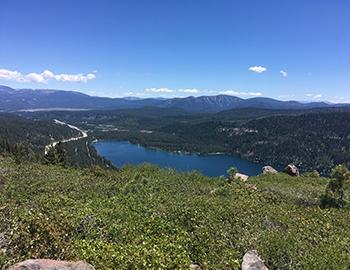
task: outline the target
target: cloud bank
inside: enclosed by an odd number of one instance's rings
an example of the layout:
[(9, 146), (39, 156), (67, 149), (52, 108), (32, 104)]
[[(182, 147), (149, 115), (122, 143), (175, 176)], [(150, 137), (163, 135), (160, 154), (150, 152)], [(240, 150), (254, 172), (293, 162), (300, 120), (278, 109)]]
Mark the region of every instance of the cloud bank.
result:
[(219, 95), (217, 94), (226, 95), (246, 97), (258, 97), (264, 95), (260, 92), (247, 91), (225, 90), (202, 90), (195, 88), (184, 88), (176, 89), (164, 87), (160, 88), (147, 88), (142, 91), (136, 91), (138, 92), (131, 91), (124, 93), (124, 96), (142, 96), (151, 97), (159, 95), (170, 97), (182, 96), (195, 95), (195, 96), (202, 95)]
[(241, 96), (262, 96), (262, 93), (258, 92), (240, 92), (231, 90), (227, 90), (225, 91), (221, 91), (218, 93), (226, 95)]
[(323, 97), (323, 95), (321, 94), (306, 94), (307, 97), (310, 98), (318, 100), (319, 99)]
[(161, 88), (147, 88), (146, 87), (145, 92), (152, 93), (185, 93), (199, 93), (200, 91), (201, 90), (189, 88), (187, 89), (179, 89)]
[(212, 93), (218, 94), (229, 95), (253, 97), (256, 96), (262, 96), (262, 92), (245, 92), (232, 90), (214, 91), (200, 90), (195, 88), (177, 89), (164, 88), (147, 88), (143, 91), (149, 94), (150, 93), (162, 93), (166, 94), (175, 93), (200, 94), (198, 93), (207, 94), (214, 94)]
[(24, 83), (32, 82), (35, 83), (47, 83), (51, 80), (62, 82), (66, 82), (85, 83), (91, 80), (96, 79), (96, 72), (85, 74), (55, 74), (47, 69), (41, 73), (36, 73), (22, 74), (21, 72), (8, 70), (4, 69), (0, 69), (0, 79), (14, 81)]
[(175, 90), (167, 88), (149, 88), (145, 89), (145, 92), (154, 93), (171, 93), (175, 92)]

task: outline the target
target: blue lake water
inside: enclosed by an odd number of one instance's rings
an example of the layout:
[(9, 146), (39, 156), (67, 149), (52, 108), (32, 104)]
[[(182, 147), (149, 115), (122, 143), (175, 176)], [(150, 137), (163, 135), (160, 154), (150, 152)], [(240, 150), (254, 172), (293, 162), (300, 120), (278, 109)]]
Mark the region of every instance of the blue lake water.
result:
[(209, 155), (187, 154), (151, 149), (147, 148), (124, 141), (102, 141), (94, 143), (94, 146), (99, 154), (112, 162), (114, 166), (121, 167), (128, 164), (152, 163), (164, 168), (173, 168), (179, 171), (191, 171), (196, 170), (208, 176), (215, 176), (226, 175), (226, 171), (231, 167), (236, 167), (239, 172), (252, 176), (260, 173), (263, 165), (258, 164), (229, 155)]

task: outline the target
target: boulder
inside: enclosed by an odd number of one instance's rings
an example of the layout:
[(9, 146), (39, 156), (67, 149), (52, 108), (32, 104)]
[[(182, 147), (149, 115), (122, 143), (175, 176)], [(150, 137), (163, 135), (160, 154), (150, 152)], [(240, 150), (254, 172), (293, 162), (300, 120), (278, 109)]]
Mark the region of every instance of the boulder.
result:
[(268, 270), (263, 261), (258, 255), (257, 251), (256, 250), (253, 250), (249, 251), (244, 255), (242, 265), (242, 270)]
[(262, 169), (262, 173), (263, 175), (272, 174), (276, 174), (279, 172), (272, 167), (270, 166), (264, 166)]
[(86, 263), (81, 261), (75, 262), (64, 261), (60, 261), (48, 259), (36, 259), (34, 260), (30, 259), (32, 260), (27, 260), (23, 262), (18, 263), (8, 268), (8, 270), (94, 270), (94, 267), (89, 264)]
[(290, 175), (291, 176), (300, 176), (300, 174), (298, 168), (293, 164), (289, 164), (284, 170), (284, 172)]
[(248, 180), (249, 176), (247, 175), (242, 174), (240, 173), (236, 173), (234, 177), (235, 180), (239, 180), (244, 181), (244, 182)]

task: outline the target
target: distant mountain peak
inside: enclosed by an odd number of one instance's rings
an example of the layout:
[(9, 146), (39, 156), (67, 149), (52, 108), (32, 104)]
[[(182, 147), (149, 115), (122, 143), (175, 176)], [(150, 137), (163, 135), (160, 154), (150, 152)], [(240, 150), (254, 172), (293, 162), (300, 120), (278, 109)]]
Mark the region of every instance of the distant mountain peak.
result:
[(334, 106), (342, 106), (334, 104), (331, 105), (324, 102), (316, 102), (304, 103), (296, 101), (282, 101), (271, 98), (263, 97), (256, 97), (244, 99), (234, 96), (227, 95), (205, 96), (194, 97), (194, 96), (163, 99), (157, 98), (138, 98), (134, 97), (118, 98), (110, 98), (90, 96), (80, 92), (49, 89), (20, 89), (16, 90), (8, 86), (0, 85), (0, 111), (10, 111), (34, 109), (57, 108), (67, 108), (74, 109), (78, 108), (91, 109), (121, 109), (149, 107), (168, 108), (176, 108), (191, 112), (199, 112), (203, 113), (212, 112), (216, 112), (233, 109), (248, 108), (273, 109), (301, 109), (318, 108)]

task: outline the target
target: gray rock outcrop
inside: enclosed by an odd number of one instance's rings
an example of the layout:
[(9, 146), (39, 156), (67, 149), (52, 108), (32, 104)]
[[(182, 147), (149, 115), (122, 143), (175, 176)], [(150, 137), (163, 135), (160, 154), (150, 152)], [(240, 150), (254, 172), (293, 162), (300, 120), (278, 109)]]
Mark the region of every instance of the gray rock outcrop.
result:
[(276, 174), (279, 172), (272, 167), (270, 166), (264, 166), (262, 169), (262, 174), (265, 175), (272, 174)]
[(242, 270), (268, 270), (263, 261), (259, 256), (256, 250), (252, 250), (250, 251), (249, 251), (244, 255), (242, 265)]
[(197, 264), (193, 263), (190, 265), (190, 269), (196, 270), (200, 270), (202, 268)]
[(289, 164), (284, 170), (284, 172), (290, 175), (291, 176), (300, 176), (299, 169), (293, 164)]
[(37, 259), (35, 260), (27, 260), (23, 262), (18, 263), (8, 268), (8, 270), (95, 270), (93, 266), (84, 262), (80, 261), (76, 262), (61, 261), (46, 259)]
[(239, 173), (236, 173), (234, 177), (235, 180), (247, 181), (249, 177), (250, 176)]

